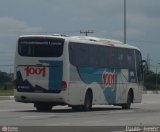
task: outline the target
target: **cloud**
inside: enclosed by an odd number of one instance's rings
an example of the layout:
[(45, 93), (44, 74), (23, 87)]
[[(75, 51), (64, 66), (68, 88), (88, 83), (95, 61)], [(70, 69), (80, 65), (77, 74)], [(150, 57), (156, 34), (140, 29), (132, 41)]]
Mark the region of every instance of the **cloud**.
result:
[(36, 27), (30, 26), (27, 22), (21, 21), (17, 19), (9, 17), (0, 17), (0, 37), (3, 38), (9, 37), (13, 37), (17, 36), (21, 34), (32, 33), (36, 33), (41, 32), (42, 29), (40, 27)]
[[(2, 56), (1, 51), (6, 51), (8, 55), (13, 53), (13, 49), (15, 49), (16, 41), (18, 36), (22, 34), (40, 34), (44, 33), (48, 34), (57, 33), (62, 33), (72, 35), (79, 35), (79, 30), (93, 30), (96, 32), (90, 35), (101, 37), (104, 37), (112, 39), (117, 39), (123, 41), (123, 4), (124, 0), (26, 0), (2, 0), (0, 6), (0, 52)], [(159, 55), (155, 54), (156, 50), (160, 49), (159, 45), (160, 23), (160, 10), (159, 6), (160, 4), (160, 0), (127, 0), (127, 43), (135, 42), (138, 47), (140, 46), (143, 50), (145, 54), (150, 53), (155, 59), (159, 60)], [(156, 41), (157, 43), (149, 44), (153, 41)]]
[[(128, 28), (126, 32), (127, 32), (127, 39), (132, 40), (136, 40), (140, 37), (144, 37), (145, 36), (145, 32), (143, 32), (140, 30), (132, 28)], [(112, 36), (116, 38), (122, 39), (124, 36), (124, 31), (120, 30), (121, 31), (116, 31), (112, 33)]]
[(19, 35), (26, 34), (38, 34), (36, 33), (41, 32), (42, 29), (39, 27), (30, 26), (27, 22), (19, 20), (15, 18), (11, 17), (0, 17), (0, 62), (0, 68), (2, 68), (1, 65), (4, 64), (13, 64), (15, 50), (16, 44), (17, 39)]
[(131, 15), (127, 16), (128, 19), (127, 20), (130, 25), (134, 25), (146, 28), (147, 26), (147, 28), (150, 27), (156, 27), (156, 28), (160, 26), (158, 26), (160, 22), (160, 16), (158, 17), (149, 17), (142, 14), (129, 14)]

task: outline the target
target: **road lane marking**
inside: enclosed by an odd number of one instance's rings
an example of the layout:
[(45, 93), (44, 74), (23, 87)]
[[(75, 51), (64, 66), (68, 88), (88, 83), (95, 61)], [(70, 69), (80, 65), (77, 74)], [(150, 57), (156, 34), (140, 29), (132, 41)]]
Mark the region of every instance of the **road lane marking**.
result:
[(87, 121), (84, 123), (93, 123), (104, 122), (106, 120), (99, 120), (95, 121)]
[(108, 113), (113, 114), (117, 114), (115, 113), (119, 114), (126, 113), (131, 113), (136, 111), (134, 110), (117, 110), (115, 111), (111, 111)]
[(138, 119), (136, 118), (124, 118), (122, 119), (117, 119), (115, 120), (123, 121), (136, 120)]
[(73, 122), (62, 123), (48, 124), (46, 125), (49, 126), (62, 126), (66, 125), (75, 126), (83, 126), (87, 124), (88, 124), (89, 127), (90, 123), (98, 123), (107, 121), (105, 120), (96, 120), (98, 121), (89, 120), (87, 121)]
[(55, 115), (42, 115), (38, 116), (20, 116), (21, 119), (41, 119), (50, 118), (54, 118), (58, 116)]
[(0, 110), (0, 112), (8, 112), (17, 111), (21, 109), (2, 109), (4, 110)]
[(76, 123), (57, 123), (55, 124), (47, 124), (47, 126), (59, 126), (72, 125)]

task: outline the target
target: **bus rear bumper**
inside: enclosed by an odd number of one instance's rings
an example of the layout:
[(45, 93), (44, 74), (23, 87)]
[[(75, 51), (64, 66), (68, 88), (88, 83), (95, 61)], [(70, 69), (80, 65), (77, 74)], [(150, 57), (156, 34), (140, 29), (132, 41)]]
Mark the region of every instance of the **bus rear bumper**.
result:
[(62, 95), (62, 93), (57, 94), (53, 93), (34, 93), (18, 92), (17, 91), (14, 93), (14, 97), (16, 102), (31, 103), (41, 102), (52, 103), (59, 104), (57, 103), (62, 104), (66, 104), (65, 101), (65, 100)]

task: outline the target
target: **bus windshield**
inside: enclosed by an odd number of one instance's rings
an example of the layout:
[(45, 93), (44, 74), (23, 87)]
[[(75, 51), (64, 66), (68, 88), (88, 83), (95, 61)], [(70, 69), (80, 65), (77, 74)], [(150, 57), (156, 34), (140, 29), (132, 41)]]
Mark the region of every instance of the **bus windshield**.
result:
[(62, 55), (63, 51), (64, 40), (62, 39), (40, 38), (20, 38), (18, 42), (18, 52), (21, 56), (32, 57), (60, 57)]

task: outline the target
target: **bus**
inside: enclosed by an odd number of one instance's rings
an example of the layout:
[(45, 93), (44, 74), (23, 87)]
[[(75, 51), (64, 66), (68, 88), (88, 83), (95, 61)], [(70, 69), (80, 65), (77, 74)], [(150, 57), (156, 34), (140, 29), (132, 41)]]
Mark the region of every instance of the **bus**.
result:
[(128, 44), (124, 44), (119, 41), (101, 38), (84, 36), (75, 36), (53, 35), (23, 35), (18, 38), (15, 56), (15, 66), (14, 83), (15, 87), (14, 92), (15, 101), (26, 103), (33, 103), (35, 108), (39, 111), (45, 111), (52, 110), (52, 107), (58, 105), (67, 105), (74, 110), (79, 110), (90, 111), (93, 105), (111, 105), (120, 106), (124, 109), (130, 109), (132, 103), (140, 103), (142, 99), (142, 95), (143, 87), (142, 82), (143, 74), (142, 60), (141, 51), (136, 47)]

